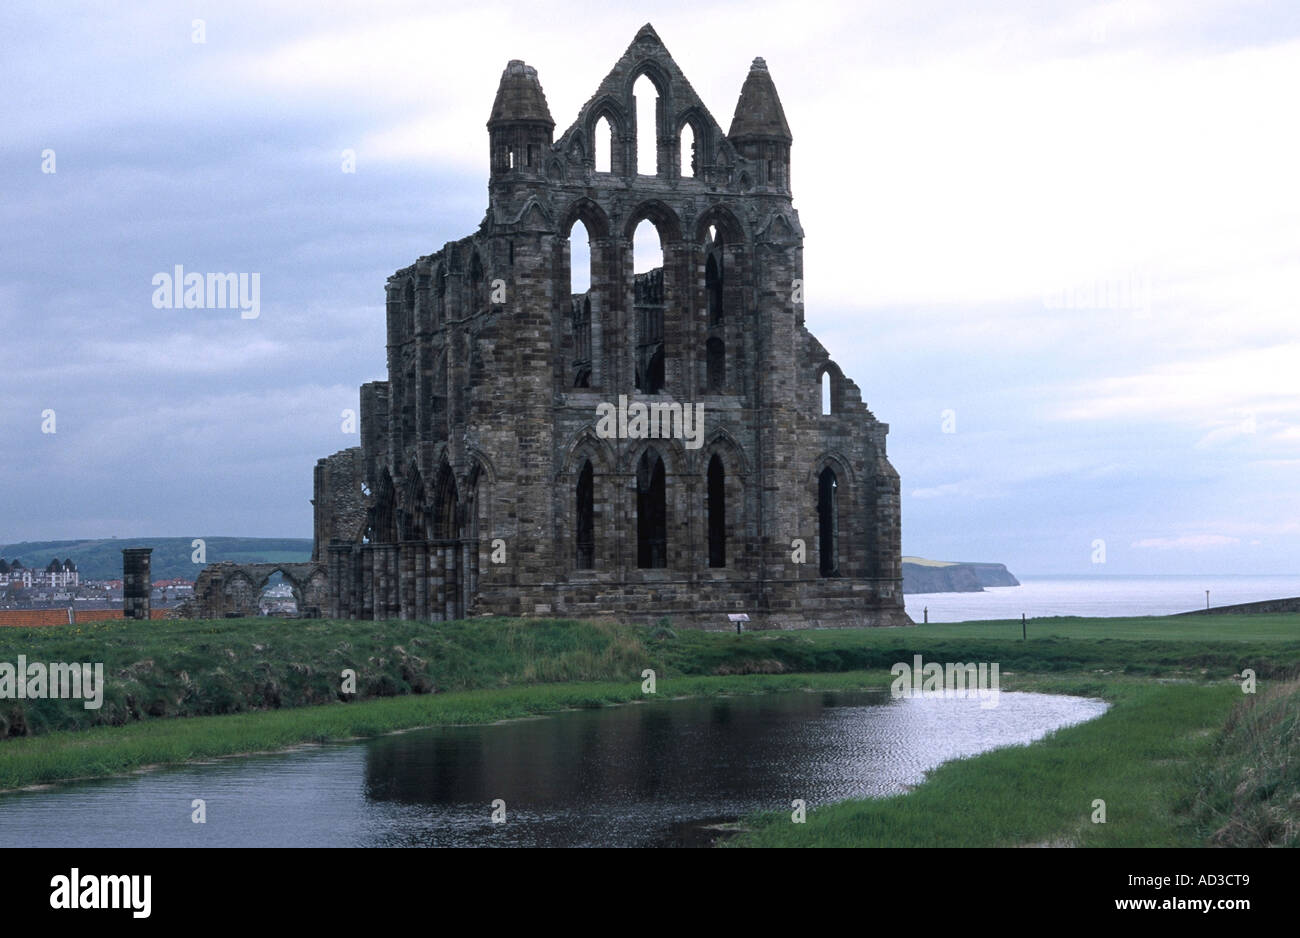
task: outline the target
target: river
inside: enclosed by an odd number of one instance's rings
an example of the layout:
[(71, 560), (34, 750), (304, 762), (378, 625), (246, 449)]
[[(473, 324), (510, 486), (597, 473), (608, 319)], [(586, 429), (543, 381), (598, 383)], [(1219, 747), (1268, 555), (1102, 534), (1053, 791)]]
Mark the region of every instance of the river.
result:
[[(974, 699), (892, 699), (884, 692), (798, 692), (767, 695), (675, 700), (560, 713), (547, 717), (486, 725), (426, 729), (369, 739), (166, 768), (127, 777), (78, 782), (0, 795), (0, 846), (686, 846), (707, 844), (718, 834), (711, 825), (759, 810), (790, 810), (798, 798), (809, 807), (845, 798), (886, 796), (906, 791), (944, 761), (1037, 739), (1054, 729), (1094, 718), (1106, 710), (1102, 701), (1053, 695), (1001, 693), (995, 708)], [(206, 823), (192, 821), (195, 799), (203, 800)], [(504, 810), (504, 823), (492, 821), (494, 801)]]

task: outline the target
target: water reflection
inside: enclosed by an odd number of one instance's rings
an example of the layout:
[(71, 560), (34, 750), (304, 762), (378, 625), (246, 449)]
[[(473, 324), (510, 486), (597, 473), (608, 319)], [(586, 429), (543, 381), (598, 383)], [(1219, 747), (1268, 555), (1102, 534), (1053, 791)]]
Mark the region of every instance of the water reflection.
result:
[[(0, 846), (59, 845), (497, 846), (702, 845), (721, 835), (709, 826), (762, 809), (786, 809), (798, 797), (810, 806), (848, 797), (878, 796), (904, 791), (943, 761), (1038, 738), (1052, 729), (1090, 719), (1105, 711), (1103, 702), (1064, 697), (1003, 692), (998, 708), (981, 709), (977, 700), (890, 699), (884, 694), (834, 692), (665, 701), (484, 726), (439, 728), (279, 754), (175, 768), (132, 778), (80, 783), (0, 797)], [(208, 800), (208, 824), (190, 823), (191, 799)], [(507, 823), (491, 823), (492, 804), (504, 800)]]

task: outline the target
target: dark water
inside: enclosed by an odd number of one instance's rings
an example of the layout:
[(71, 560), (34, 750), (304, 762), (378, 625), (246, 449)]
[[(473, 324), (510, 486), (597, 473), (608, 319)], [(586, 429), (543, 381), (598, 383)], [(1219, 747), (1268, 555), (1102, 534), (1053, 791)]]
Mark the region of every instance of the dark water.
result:
[[(792, 799), (803, 799), (808, 807), (845, 798), (895, 794), (922, 781), (925, 771), (945, 761), (1039, 738), (1052, 729), (1097, 717), (1106, 707), (1100, 700), (1003, 692), (995, 708), (982, 708), (978, 699), (890, 699), (887, 694), (833, 692), (668, 701), (558, 714), (552, 717), (484, 726), (450, 727), (167, 769), (136, 776), (0, 795), (0, 846), (677, 846), (706, 844), (721, 835), (709, 825), (760, 810), (791, 810)], [(206, 800), (206, 824), (191, 822), (193, 799)], [(506, 823), (491, 822), (495, 799), (505, 801)]]

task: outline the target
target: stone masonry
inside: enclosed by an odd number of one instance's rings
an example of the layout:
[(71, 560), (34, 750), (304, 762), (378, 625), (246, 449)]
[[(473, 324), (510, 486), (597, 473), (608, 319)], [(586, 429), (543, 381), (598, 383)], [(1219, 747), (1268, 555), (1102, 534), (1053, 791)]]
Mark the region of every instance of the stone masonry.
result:
[[(386, 284), (388, 378), (361, 387), (360, 446), (318, 461), (315, 477), (315, 559), (327, 569), (326, 616), (439, 620), (481, 615), (558, 616), (729, 628), (727, 613), (746, 613), (756, 628), (908, 625), (901, 587), (899, 477), (886, 458), (887, 430), (803, 323), (802, 228), (792, 201), (791, 132), (766, 63), (755, 58), (741, 89), (729, 131), (723, 132), (653, 30), (646, 24), (559, 139), (537, 73), (521, 61), (508, 62), (488, 120), (489, 202), (478, 230), (395, 272)], [(643, 219), (658, 229), (663, 267), (634, 275), (633, 236)], [(590, 238), (590, 290), (572, 292), (570, 235), (579, 220)], [(656, 91), (655, 125), (638, 128), (633, 84), (646, 75)], [(637, 134), (654, 134), (656, 166), (637, 166)], [(609, 129), (609, 172), (596, 170), (600, 124)], [(696, 439), (669, 419), (702, 413), (703, 433)], [(655, 404), (649, 426), (637, 410)]]
[(151, 558), (152, 548), (130, 548), (122, 550), (123, 558), (123, 595), (124, 599), (123, 618), (149, 620), (151, 616)]
[(317, 563), (245, 563), (221, 562), (207, 565), (197, 578), (194, 591), (193, 608), (187, 611), (190, 616), (203, 619), (230, 617), (249, 617), (259, 615), (261, 594), (273, 574), (279, 573), (292, 591), (300, 617), (318, 618), (329, 603), (329, 589), (324, 565)]

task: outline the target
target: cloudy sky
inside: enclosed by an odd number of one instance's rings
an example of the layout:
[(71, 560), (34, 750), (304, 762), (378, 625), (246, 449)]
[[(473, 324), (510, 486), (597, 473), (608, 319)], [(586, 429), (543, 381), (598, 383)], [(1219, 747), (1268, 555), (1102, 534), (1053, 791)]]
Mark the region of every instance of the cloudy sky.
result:
[[(657, 2), (632, 13), (608, 4), (170, 2), (131, 5), (10, 2), (0, 8), (0, 442), (0, 541), (116, 536), (311, 536), (311, 470), (316, 458), (357, 443), (340, 429), (340, 411), (357, 405), (357, 385), (384, 376), (383, 282), (389, 272), (476, 228), (486, 206), (486, 120), (504, 63), (518, 57), (538, 68), (560, 134), (647, 18), (725, 129), (752, 57), (766, 57), (793, 131), (793, 191), (806, 233), (807, 321), (890, 430), (890, 454), (903, 479), (904, 552), (937, 558), (1004, 561), (1017, 573), (1294, 573), (1300, 564), (1300, 167), (1300, 4), (1213, 0), (1069, 2)], [(260, 272), (262, 311), (154, 309), (152, 277), (180, 263), (188, 270)], [(356, 173), (342, 172), (342, 151), (356, 152)]]

